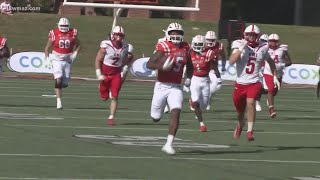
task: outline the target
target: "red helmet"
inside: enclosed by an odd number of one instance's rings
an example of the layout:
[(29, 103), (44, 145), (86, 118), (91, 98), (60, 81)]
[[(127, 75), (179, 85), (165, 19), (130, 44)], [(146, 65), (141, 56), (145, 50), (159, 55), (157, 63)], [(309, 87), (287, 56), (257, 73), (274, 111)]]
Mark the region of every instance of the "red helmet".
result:
[(254, 25), (250, 25), (245, 29), (244, 34), (244, 39), (247, 41), (247, 45), (251, 47), (255, 47), (259, 44), (260, 28), (259, 30), (258, 26)]

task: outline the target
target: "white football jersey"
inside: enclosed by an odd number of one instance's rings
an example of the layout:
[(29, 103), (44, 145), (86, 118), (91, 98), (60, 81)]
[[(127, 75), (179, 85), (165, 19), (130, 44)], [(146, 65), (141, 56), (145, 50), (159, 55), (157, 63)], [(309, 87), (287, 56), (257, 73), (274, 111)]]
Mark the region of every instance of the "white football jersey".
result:
[[(266, 43), (265, 43), (253, 48), (246, 46), (245, 48), (242, 52), (241, 55), (241, 59), (237, 61), (236, 60), (237, 77), (236, 82), (239, 84), (250, 84), (254, 83), (259, 82), (259, 72), (261, 68), (261, 64), (263, 60), (269, 58), (268, 47)], [(238, 49), (240, 45), (241, 40), (235, 40), (232, 44), (232, 49)]]
[(101, 42), (100, 46), (101, 48), (105, 48), (106, 52), (103, 62), (106, 65), (116, 67), (121, 67), (123, 64), (124, 58), (125, 60), (128, 56), (128, 44), (124, 42), (123, 43), (122, 48), (116, 49), (118, 48), (115, 48), (110, 40), (105, 40)]
[[(284, 56), (285, 51), (288, 51), (288, 45), (282, 44), (284, 45), (280, 45), (277, 49), (272, 49), (270, 48), (268, 52), (269, 52), (270, 56), (274, 61), (276, 66), (277, 71), (277, 75), (279, 78), (283, 76), (284, 72), (284, 65), (285, 61)], [(264, 72), (262, 73), (272, 75), (274, 74), (272, 73), (271, 70), (269, 63), (266, 62), (265, 65)]]

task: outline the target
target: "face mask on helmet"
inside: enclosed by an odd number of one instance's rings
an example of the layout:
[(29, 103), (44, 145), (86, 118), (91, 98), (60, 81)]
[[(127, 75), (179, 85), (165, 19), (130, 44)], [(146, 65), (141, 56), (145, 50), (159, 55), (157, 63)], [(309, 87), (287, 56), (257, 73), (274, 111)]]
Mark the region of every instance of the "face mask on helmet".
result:
[(206, 46), (210, 47), (214, 47), (216, 43), (216, 35), (214, 31), (208, 31), (205, 36), (206, 42)]
[(183, 37), (184, 33), (182, 26), (178, 23), (170, 23), (166, 31), (165, 30), (165, 34), (167, 41), (171, 41), (172, 43), (177, 44), (181, 43), (183, 41)]
[(64, 33), (69, 31), (70, 24), (67, 18), (61, 18), (58, 23), (58, 28), (60, 32), (64, 32)]
[(192, 48), (195, 52), (199, 52), (200, 53), (204, 51), (205, 49), (205, 45), (206, 41), (204, 36), (200, 35), (198, 35), (194, 37), (192, 41), (192, 45), (191, 43)]
[(111, 36), (111, 40), (117, 43), (122, 43), (124, 39), (125, 35), (124, 33), (124, 29), (123, 28), (119, 26), (115, 26), (112, 31)]
[(246, 44), (252, 47), (256, 47), (259, 43), (259, 40), (260, 30), (256, 25), (250, 25), (245, 29), (244, 34), (244, 38), (248, 43)]

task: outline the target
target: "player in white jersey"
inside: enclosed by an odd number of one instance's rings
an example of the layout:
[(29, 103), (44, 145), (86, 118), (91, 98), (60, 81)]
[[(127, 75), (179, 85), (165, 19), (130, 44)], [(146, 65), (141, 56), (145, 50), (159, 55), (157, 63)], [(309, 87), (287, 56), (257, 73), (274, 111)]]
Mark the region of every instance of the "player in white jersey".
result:
[(125, 34), (123, 28), (119, 26), (115, 26), (112, 31), (110, 40), (105, 40), (101, 42), (99, 50), (97, 54), (95, 63), (96, 73), (97, 79), (100, 80), (99, 88), (101, 99), (105, 101), (110, 98), (109, 93), (110, 91), (111, 93), (110, 114), (107, 120), (108, 125), (115, 125), (115, 116), (117, 108), (118, 102), (118, 97), (121, 86), (122, 81), (121, 72), (123, 68), (128, 62), (128, 50), (129, 46), (124, 40)]
[[(265, 92), (265, 91), (262, 87), (261, 92), (256, 101), (256, 111), (261, 111), (262, 109), (260, 103), (260, 101), (262, 94), (266, 94), (268, 92)], [(259, 44), (263, 44), (268, 43), (268, 35), (266, 34), (262, 34), (259, 39)], [(260, 81), (263, 82), (263, 78), (264, 64), (266, 63), (262, 63), (262, 67), (259, 73)]]
[[(290, 66), (292, 63), (291, 59), (288, 52), (288, 46), (284, 44), (280, 44), (279, 42), (280, 38), (277, 34), (270, 34), (268, 38), (268, 44), (269, 48), (268, 53), (269, 51), (270, 57), (274, 60), (275, 66), (276, 64), (277, 77), (281, 85), (282, 79), (282, 77), (284, 73), (284, 68)], [(276, 87), (273, 81), (273, 74), (271, 70), (269, 63), (265, 63), (265, 65), (263, 73), (263, 89), (267, 91), (268, 95), (267, 96), (267, 104), (269, 107), (269, 113), (271, 118), (273, 118), (276, 116), (276, 112), (274, 106), (274, 97), (277, 93), (279, 87)]]
[(248, 124), (247, 137), (248, 141), (254, 141), (253, 131), (253, 127), (255, 119), (256, 114), (255, 105), (255, 101), (261, 90), (262, 86), (259, 79), (259, 71), (261, 67), (261, 63), (265, 60), (269, 62), (271, 68), (274, 73), (274, 80), (276, 84), (280, 84), (276, 76), (275, 65), (268, 52), (268, 46), (265, 44), (259, 45), (258, 39), (259, 41), (260, 29), (255, 25), (249, 25), (244, 32), (244, 39), (240, 40), (236, 40), (232, 43), (232, 47), (233, 51), (229, 58), (229, 64), (236, 64), (237, 76), (234, 88), (233, 97), (233, 101), (237, 111), (238, 123), (235, 129), (234, 134), (234, 139), (239, 139), (244, 125), (245, 125), (244, 117), (246, 108), (247, 106), (247, 120)]

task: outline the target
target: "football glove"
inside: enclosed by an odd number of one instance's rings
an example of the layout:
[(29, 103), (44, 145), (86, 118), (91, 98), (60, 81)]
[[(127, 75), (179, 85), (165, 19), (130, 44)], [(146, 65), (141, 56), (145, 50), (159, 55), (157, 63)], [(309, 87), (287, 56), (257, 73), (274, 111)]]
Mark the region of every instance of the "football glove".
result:
[(128, 70), (128, 65), (124, 65), (126, 66), (123, 66), (121, 74), (121, 77), (122, 79), (126, 77)]
[(101, 81), (105, 79), (105, 78), (104, 74), (103, 76), (100, 69), (96, 69), (96, 73), (97, 79)]
[(246, 46), (247, 45), (247, 41), (244, 39), (243, 38), (240, 42), (240, 44), (239, 48), (238, 48), (240, 52), (242, 52)]
[(276, 88), (279, 90), (280, 90), (280, 83), (277, 77), (278, 76), (273, 76), (274, 81), (273, 79), (275, 87)]
[(190, 78), (186, 78), (184, 82), (184, 86), (189, 87), (190, 87), (191, 83), (191, 82)]
[(53, 68), (52, 61), (48, 58), (50, 57), (45, 57), (44, 59), (44, 63), (43, 61), (45, 68), (52, 69)]
[(72, 64), (75, 60), (77, 56), (78, 52), (76, 51), (74, 51), (70, 56), (70, 58), (72, 62)]
[(222, 85), (222, 79), (220, 78), (218, 78), (218, 81), (216, 89), (219, 90), (221, 89)]

